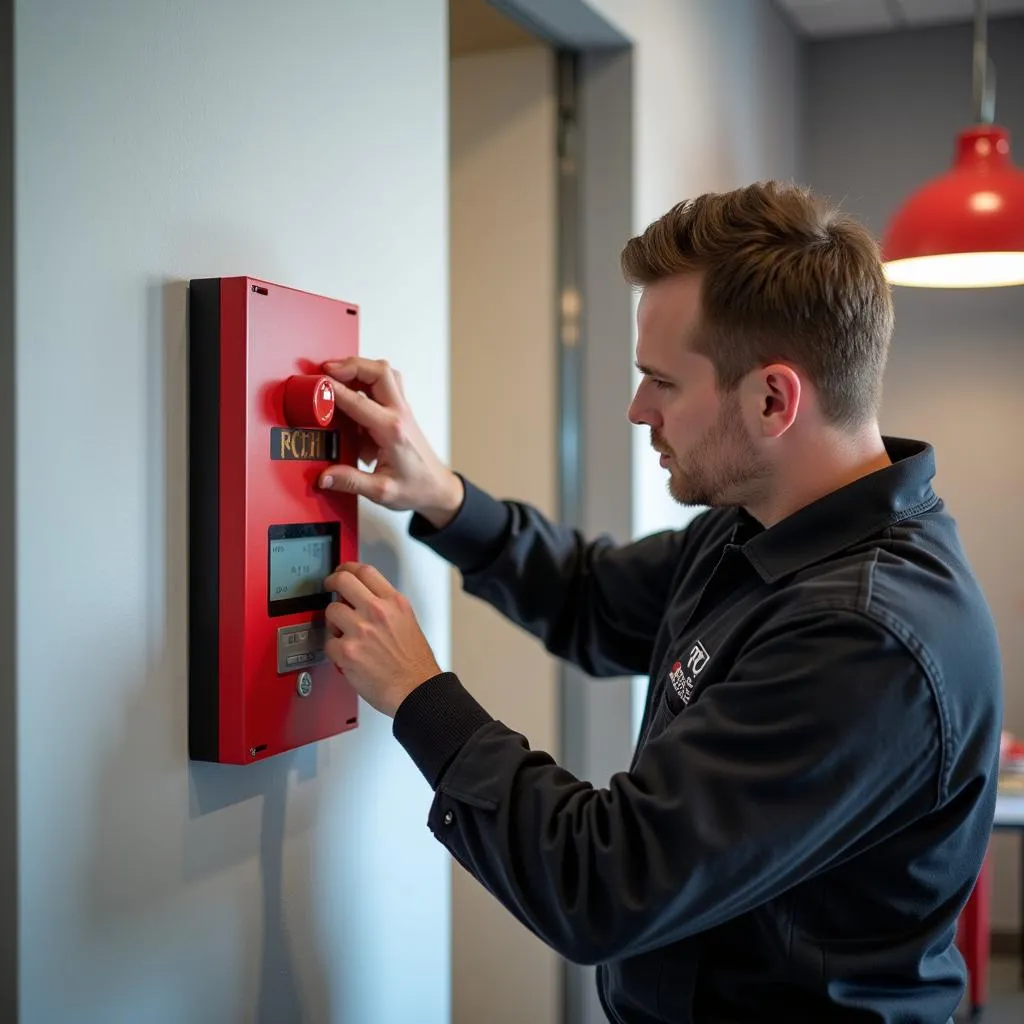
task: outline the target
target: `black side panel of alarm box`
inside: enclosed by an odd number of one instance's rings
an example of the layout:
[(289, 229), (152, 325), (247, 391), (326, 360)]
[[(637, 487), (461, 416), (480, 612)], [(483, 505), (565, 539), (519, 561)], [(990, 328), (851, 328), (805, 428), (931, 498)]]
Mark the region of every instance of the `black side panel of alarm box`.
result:
[(189, 757), (194, 760), (219, 761), (219, 448), (220, 336), (221, 279), (192, 279), (189, 290), (188, 393), (189, 564), (188, 569), (189, 605), (189, 686), (188, 727)]

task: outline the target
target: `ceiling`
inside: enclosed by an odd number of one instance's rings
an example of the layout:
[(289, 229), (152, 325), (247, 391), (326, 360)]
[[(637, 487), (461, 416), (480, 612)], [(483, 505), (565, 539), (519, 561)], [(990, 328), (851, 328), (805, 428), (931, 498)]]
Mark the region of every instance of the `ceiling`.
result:
[[(825, 37), (885, 31), (930, 25), (973, 21), (975, 0), (776, 0), (777, 4), (789, 15), (795, 27), (806, 36)], [(1024, 0), (987, 0), (987, 11), (990, 17), (1011, 14), (1024, 14)]]
[(535, 38), (484, 0), (449, 0), (449, 29), (450, 53), (452, 57), (531, 44), (538, 42)]
[[(775, 0), (776, 4), (786, 12), (797, 30), (808, 37), (830, 37), (973, 21), (975, 0)], [(536, 42), (536, 38), (497, 10), (486, 0), (449, 0), (450, 51), (452, 56), (525, 45)], [(1011, 14), (1024, 15), (1024, 0), (986, 0), (988, 16), (996, 18)]]

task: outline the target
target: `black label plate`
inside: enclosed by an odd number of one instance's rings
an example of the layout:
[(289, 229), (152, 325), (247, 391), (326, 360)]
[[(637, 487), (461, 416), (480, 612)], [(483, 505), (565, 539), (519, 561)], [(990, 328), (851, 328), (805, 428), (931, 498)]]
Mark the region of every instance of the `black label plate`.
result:
[(274, 427), (271, 431), (271, 459), (290, 461), (336, 461), (338, 457), (338, 436), (336, 432), (327, 430)]

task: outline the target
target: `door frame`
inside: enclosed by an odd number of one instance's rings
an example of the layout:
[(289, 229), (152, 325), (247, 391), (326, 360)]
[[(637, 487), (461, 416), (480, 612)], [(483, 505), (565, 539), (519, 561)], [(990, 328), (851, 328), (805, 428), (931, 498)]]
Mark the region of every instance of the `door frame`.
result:
[[(633, 83), (634, 55), (632, 41), (582, 0), (487, 0), (493, 7), (555, 49), (557, 64), (558, 144), (558, 300), (556, 332), (559, 348), (558, 434), (559, 518), (591, 537), (604, 533), (622, 542), (632, 537), (633, 467), (631, 429), (625, 415), (633, 390), (633, 291), (622, 278), (619, 253), (634, 230)], [(559, 668), (559, 760), (566, 769), (600, 787), (630, 763), (635, 735), (633, 681), (630, 676), (598, 683), (564, 662)], [(564, 964), (563, 995), (565, 1024), (604, 1024), (606, 1017), (597, 999), (593, 967)]]

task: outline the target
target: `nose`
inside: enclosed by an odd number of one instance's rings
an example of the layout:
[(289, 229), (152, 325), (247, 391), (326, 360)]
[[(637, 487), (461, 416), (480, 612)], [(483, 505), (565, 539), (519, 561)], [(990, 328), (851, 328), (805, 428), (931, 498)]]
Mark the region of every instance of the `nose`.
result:
[(641, 385), (637, 390), (628, 408), (627, 416), (630, 423), (637, 426), (647, 426), (657, 428), (661, 422), (653, 407), (643, 399), (643, 386)]

